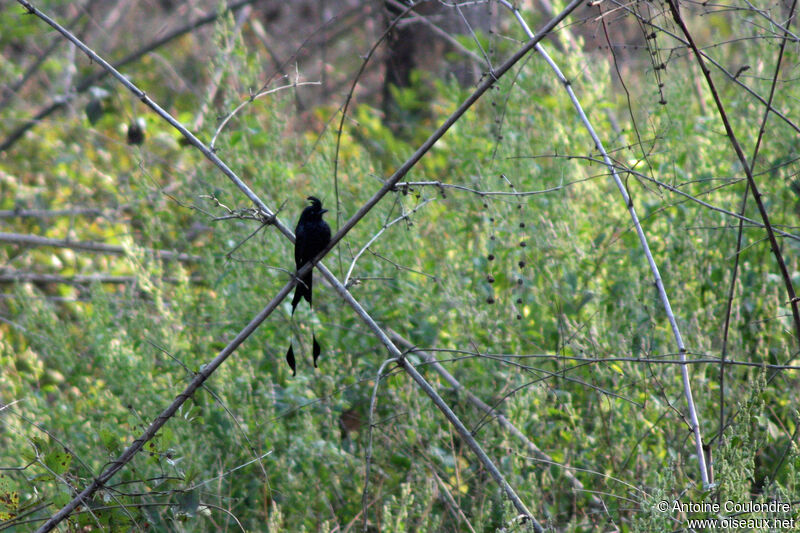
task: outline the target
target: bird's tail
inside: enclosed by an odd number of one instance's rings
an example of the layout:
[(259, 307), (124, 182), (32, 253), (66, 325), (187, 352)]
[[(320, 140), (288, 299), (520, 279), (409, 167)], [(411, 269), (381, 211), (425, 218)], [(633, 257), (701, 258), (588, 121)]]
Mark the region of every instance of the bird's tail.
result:
[(286, 360), (289, 366), (292, 371), (292, 377), (296, 376), (296, 366), (294, 354), (293, 349), (293, 344), (290, 339), (290, 345), (287, 351), (286, 356)]
[(294, 295), (292, 301), (292, 316), (301, 299), (308, 301), (310, 306), (312, 306), (312, 275), (310, 271), (309, 274), (302, 277), (296, 286)]
[[(301, 299), (308, 301), (310, 307), (313, 309), (312, 300), (312, 275), (310, 271), (309, 274), (300, 279), (296, 286), (292, 302), (292, 316)], [(317, 363), (322, 350), (316, 338), (312, 322), (312, 352), (314, 368), (318, 367)], [(290, 345), (286, 354), (286, 360), (294, 377), (296, 374), (296, 365), (292, 341), (290, 338)]]

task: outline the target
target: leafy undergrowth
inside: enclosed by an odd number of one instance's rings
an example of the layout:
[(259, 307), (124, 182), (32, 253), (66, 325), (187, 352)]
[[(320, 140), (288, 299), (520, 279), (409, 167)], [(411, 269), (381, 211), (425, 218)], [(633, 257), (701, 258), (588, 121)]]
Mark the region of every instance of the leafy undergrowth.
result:
[[(676, 345), (626, 207), (558, 83), (542, 61), (531, 61), (480, 101), (407, 176), (337, 247), (324, 261), (341, 281), (349, 273), (350, 291), (373, 318), (439, 359), (464, 387), (497, 409), (551, 459), (547, 462), (439, 377), (418, 352), (406, 355), (443, 395), (539, 521), (558, 531), (652, 531), (680, 528), (688, 514), (658, 512), (658, 501), (789, 501), (798, 497), (796, 433), (796, 371), (744, 366), (709, 364), (721, 354), (728, 293), (736, 251), (737, 220), (672, 192), (649, 177), (723, 209), (738, 211), (746, 184), (710, 100), (698, 105), (692, 62), (674, 58), (661, 96), (645, 81), (631, 108), (613, 83), (582, 83), (581, 75), (608, 81), (607, 66), (584, 55), (553, 52), (557, 62), (576, 76), (574, 87), (617, 162), (644, 175), (624, 174), (689, 351), (691, 382), (704, 436), (713, 450), (717, 486), (703, 493), (678, 366)], [(219, 171), (112, 82), (100, 116), (78, 107), (53, 126), (35, 128), (0, 160), (0, 210), (96, 207), (102, 213), (4, 219), (3, 231), (120, 245), (122, 255), (95, 254), (68, 248), (1, 248), (2, 264), (17, 271), (73, 276), (98, 274), (129, 277), (126, 283), (10, 285), (2, 304), (0, 468), (0, 527), (23, 532), (62, 506), (120, 454), (291, 277), (292, 246), (274, 227), (227, 215), (253, 206)], [(304, 303), (292, 319), (286, 300), (119, 474), (71, 519), (75, 528), (105, 526), (110, 530), (223, 531), (331, 531), (362, 527), (364, 505), (374, 531), (509, 531), (525, 529), (485, 468), (412, 380), (395, 368), (379, 385), (372, 425), (371, 477), (363, 496), (372, 389), (387, 351), (346, 303), (317, 275), (313, 314)], [(291, 227), (309, 194), (323, 198), (334, 231), (357, 210), (432, 129), (470, 92), (452, 81), (436, 81), (419, 74), (415, 86), (395, 95), (408, 120), (417, 120), (412, 137), (385, 128), (379, 110), (358, 102), (342, 134), (338, 174), (333, 173), (337, 134), (333, 128), (298, 135), (285, 125), (298, 121), (288, 92), (253, 101), (219, 136), (216, 153)], [(797, 352), (786, 291), (762, 228), (745, 224), (725, 356), (734, 361), (771, 365), (790, 363)], [(785, 123), (771, 118), (754, 170), (767, 208), (786, 232), (796, 218), (797, 133)], [(172, 113), (209, 140), (220, 116), (246, 98), (246, 90), (225, 89), (204, 117), (192, 94), (174, 94), (149, 76), (146, 59), (131, 76), (157, 101), (172, 101)], [(225, 19), (214, 31), (221, 52), (212, 62), (243, 89), (258, 83), (256, 60)], [(763, 109), (731, 83), (721, 92), (736, 131), (749, 147), (757, 135)], [(146, 117), (145, 143), (126, 144), (127, 118)], [(793, 282), (799, 282), (797, 239), (780, 240)], [(299, 374), (293, 378), (282, 357), (294, 335)], [(198, 256), (195, 262), (159, 258), (152, 249), (181, 251)], [(324, 344), (319, 370), (311, 367), (311, 331)], [(770, 66), (748, 81), (763, 95), (769, 91)], [(774, 45), (755, 39), (747, 53), (772, 59)], [(781, 103), (797, 101), (800, 86), (781, 85)], [(315, 113), (323, 124), (336, 108), (320, 107)], [(616, 135), (608, 116), (629, 124)], [(760, 221), (751, 199), (745, 215)], [(728, 427), (716, 438), (721, 412)], [(363, 254), (358, 251), (388, 225)]]

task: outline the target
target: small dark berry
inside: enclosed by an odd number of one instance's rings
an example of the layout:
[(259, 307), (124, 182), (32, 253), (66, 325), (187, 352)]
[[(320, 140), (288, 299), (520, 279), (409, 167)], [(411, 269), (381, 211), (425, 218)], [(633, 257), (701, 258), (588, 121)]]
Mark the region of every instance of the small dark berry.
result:
[(490, 296), (490, 297), (487, 298), (486, 302), (489, 304), (493, 304), (495, 302), (494, 298)]
[(492, 254), (489, 254), (487, 258), (489, 261), (493, 261), (495, 258), (496, 257)]
[(525, 241), (521, 241), (519, 245), (524, 248), (525, 246), (526, 248), (526, 243)]
[(494, 283), (495, 279), (493, 276), (489, 275), (488, 275), (486, 279), (487, 279), (488, 283)]
[(518, 262), (519, 268), (524, 268), (526, 264), (525, 261), (520, 261)]

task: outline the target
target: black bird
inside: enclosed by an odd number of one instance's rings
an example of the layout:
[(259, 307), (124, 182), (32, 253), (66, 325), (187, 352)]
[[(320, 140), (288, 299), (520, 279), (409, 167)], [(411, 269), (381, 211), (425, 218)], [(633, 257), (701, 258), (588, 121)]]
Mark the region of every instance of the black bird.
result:
[[(302, 212), (295, 230), (295, 261), (297, 270), (312, 260), (328, 245), (331, 239), (331, 231), (329, 226), (321, 217), (329, 210), (322, 208), (322, 203), (317, 197), (309, 196), (310, 205), (305, 208)], [(308, 301), (310, 307), (312, 307), (312, 270), (299, 279), (292, 302), (292, 316), (301, 299)], [(317, 367), (317, 362), (321, 349), (315, 337), (312, 332), (314, 366)], [(293, 350), (291, 343), (286, 356), (287, 362), (295, 375), (295, 364)]]
[[(318, 255), (328, 244), (331, 238), (331, 229), (321, 216), (329, 210), (323, 208), (320, 199), (309, 195), (310, 205), (303, 210), (295, 230), (295, 261), (297, 270)], [(292, 303), (292, 314), (303, 297), (312, 307), (312, 270), (305, 275), (301, 278), (296, 287)]]

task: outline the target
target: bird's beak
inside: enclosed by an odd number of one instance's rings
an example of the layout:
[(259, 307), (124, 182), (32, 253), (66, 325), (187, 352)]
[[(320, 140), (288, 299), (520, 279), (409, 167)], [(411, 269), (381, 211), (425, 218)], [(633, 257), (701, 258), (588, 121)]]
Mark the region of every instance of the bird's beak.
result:
[(322, 210), (321, 208), (320, 214), (323, 214), (329, 211), (329, 210), (323, 208)]

